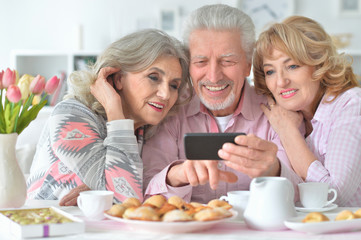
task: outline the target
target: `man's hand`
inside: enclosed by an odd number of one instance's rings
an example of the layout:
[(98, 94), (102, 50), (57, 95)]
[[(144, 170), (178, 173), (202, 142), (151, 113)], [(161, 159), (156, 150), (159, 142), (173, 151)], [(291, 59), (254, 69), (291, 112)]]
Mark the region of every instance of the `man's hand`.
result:
[(240, 135), (235, 138), (235, 144), (229, 143), (225, 143), (218, 153), (221, 158), (225, 160), (224, 162), (227, 166), (232, 168), (247, 175), (252, 178), (262, 176), (279, 176), (280, 172), (280, 164), (277, 155), (278, 148), (277, 145), (269, 141), (264, 140), (258, 137), (253, 134), (250, 134), (246, 136)]
[(176, 187), (183, 186), (189, 184), (192, 186), (205, 185), (208, 181), (211, 187), (214, 191), (217, 187), (219, 181), (223, 181), (227, 182), (232, 183), (237, 181), (237, 177), (234, 173), (230, 172), (222, 171), (218, 169), (218, 161), (208, 160), (187, 160), (183, 163), (178, 165), (173, 166), (169, 171), (167, 175), (167, 183), (172, 186)]
[(66, 195), (60, 200), (59, 205), (62, 206), (76, 206), (77, 204), (77, 197), (78, 197), (80, 192), (85, 191), (91, 190), (90, 189), (87, 185), (83, 184), (73, 189)]

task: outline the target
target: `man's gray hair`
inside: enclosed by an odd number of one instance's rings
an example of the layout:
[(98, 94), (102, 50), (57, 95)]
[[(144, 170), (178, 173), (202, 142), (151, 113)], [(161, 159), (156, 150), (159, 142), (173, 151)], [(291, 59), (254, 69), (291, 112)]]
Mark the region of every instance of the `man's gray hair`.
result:
[(250, 64), (252, 61), (252, 57), (254, 49), (255, 41), (255, 28), (253, 22), (249, 16), (239, 9), (227, 5), (221, 4), (215, 4), (213, 5), (206, 5), (192, 12), (190, 16), (186, 20), (184, 24), (183, 39), (186, 46), (189, 47), (189, 38), (191, 33), (195, 30), (201, 29), (220, 30), (239, 30), (242, 44), (242, 47), (246, 54), (247, 60)]

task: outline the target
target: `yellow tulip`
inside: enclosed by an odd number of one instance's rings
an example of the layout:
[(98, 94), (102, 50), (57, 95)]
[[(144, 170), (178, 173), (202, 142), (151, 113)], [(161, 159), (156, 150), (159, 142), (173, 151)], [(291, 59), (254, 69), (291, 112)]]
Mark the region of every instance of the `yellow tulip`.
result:
[(20, 98), (23, 100), (27, 99), (30, 93), (30, 84), (34, 78), (34, 77), (28, 74), (24, 74), (19, 80), (18, 85), (20, 89), (22, 97)]
[(15, 68), (14, 72), (15, 70), (16, 82), (17, 84), (19, 81), (19, 74), (17, 70)]
[(41, 99), (41, 95), (35, 95), (32, 102), (32, 105), (36, 105), (40, 103)]

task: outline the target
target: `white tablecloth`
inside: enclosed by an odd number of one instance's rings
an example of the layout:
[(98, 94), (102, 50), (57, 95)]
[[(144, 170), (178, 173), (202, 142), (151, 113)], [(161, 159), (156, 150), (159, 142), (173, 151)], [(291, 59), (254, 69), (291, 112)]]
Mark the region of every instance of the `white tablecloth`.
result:
[[(125, 239), (126, 240), (146, 240), (150, 239), (165, 240), (181, 240), (185, 239), (190, 240), (226, 240), (228, 239), (267, 240), (305, 239), (310, 240), (316, 239), (335, 240), (361, 239), (361, 231), (344, 233), (323, 234), (317, 235), (298, 232), (290, 230), (280, 231), (258, 231), (249, 229), (243, 221), (232, 221), (222, 223), (202, 232), (187, 233), (179, 234), (167, 234), (161, 233), (143, 232), (140, 230), (135, 231), (130, 229), (123, 223), (107, 219), (99, 221), (91, 221), (85, 218), (78, 207), (61, 207), (58, 205), (58, 201), (49, 201), (31, 200), (26, 202), (23, 208), (30, 208), (55, 206), (67, 212), (84, 220), (86, 225), (85, 233), (74, 235), (66, 235), (58, 237), (46, 238), (47, 239), (62, 240), (71, 239), (75, 239), (79, 240), (83, 239), (90, 240), (94, 239), (105, 240)], [(337, 213), (346, 208), (344, 208), (338, 208), (327, 213)], [(2, 232), (0, 232), (0, 239), (10, 239)], [(354, 211), (359, 208), (347, 208)], [(42, 238), (30, 238), (33, 240)]]

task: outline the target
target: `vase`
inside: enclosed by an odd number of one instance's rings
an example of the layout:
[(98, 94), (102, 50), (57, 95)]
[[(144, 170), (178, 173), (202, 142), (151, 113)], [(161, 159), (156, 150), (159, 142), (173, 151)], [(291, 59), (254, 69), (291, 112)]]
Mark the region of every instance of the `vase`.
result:
[(18, 208), (23, 206), (26, 200), (27, 196), (27, 190), (25, 178), (23, 173), (18, 163), (16, 156), (16, 145), (18, 134), (16, 133), (12, 133), (10, 134), (0, 134), (0, 208)]

